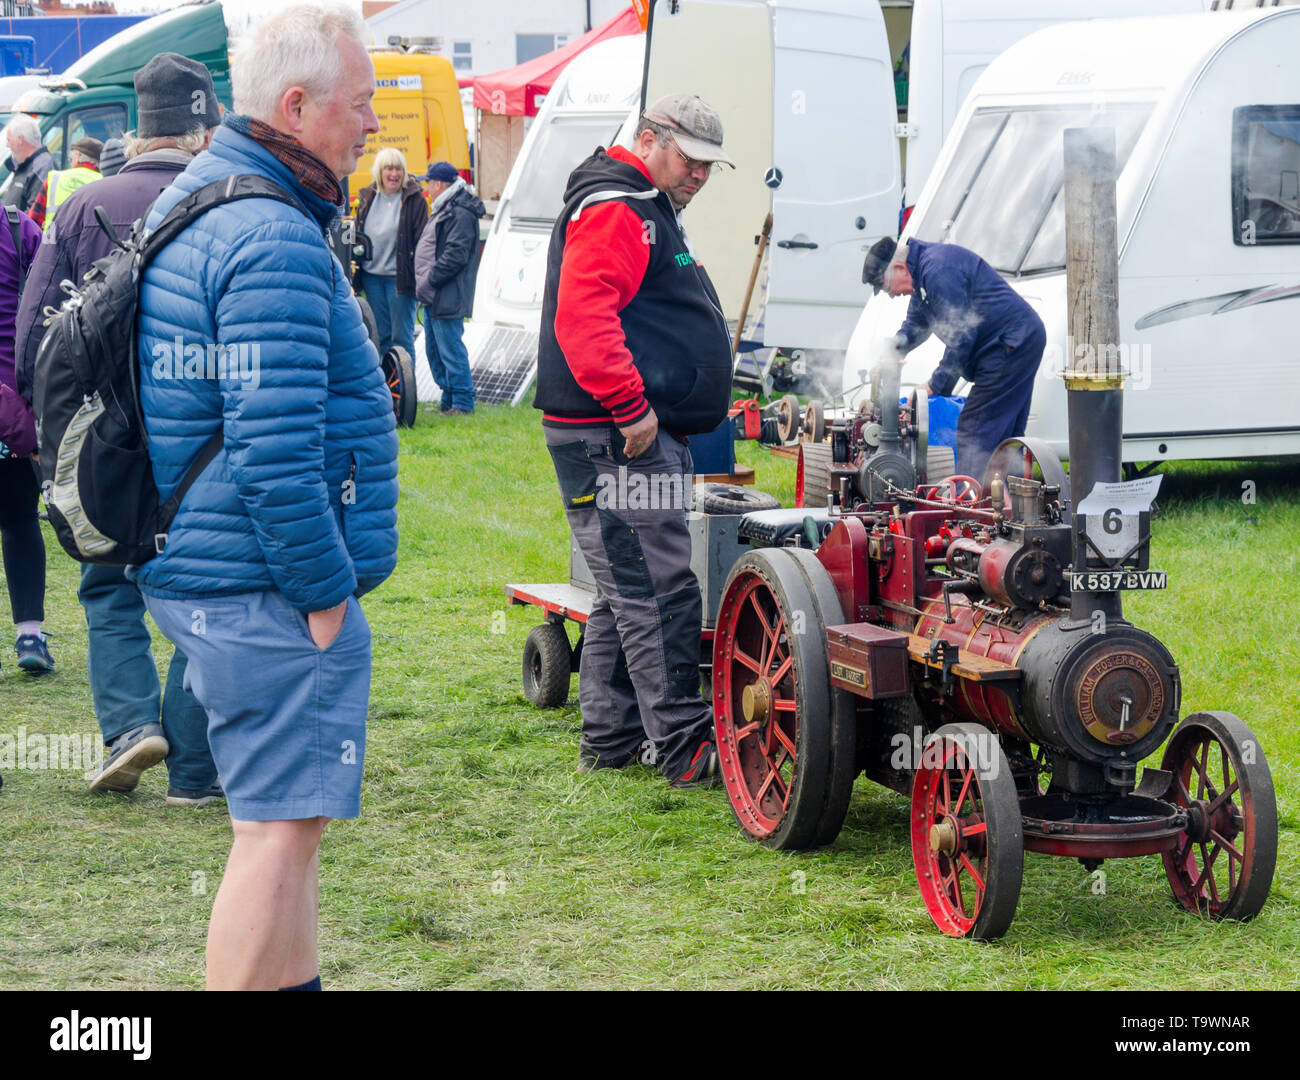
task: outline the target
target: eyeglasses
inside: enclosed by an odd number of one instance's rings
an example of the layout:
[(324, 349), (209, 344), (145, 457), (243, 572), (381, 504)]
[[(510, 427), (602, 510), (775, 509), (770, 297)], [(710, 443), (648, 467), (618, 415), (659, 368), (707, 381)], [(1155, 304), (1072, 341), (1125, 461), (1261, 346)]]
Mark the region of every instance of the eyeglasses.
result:
[(673, 149), (682, 160), (688, 170), (692, 172), (702, 168), (706, 169), (711, 175), (720, 171), (722, 163), (701, 161), (687, 157), (677, 145), (675, 140), (670, 137), (667, 144)]

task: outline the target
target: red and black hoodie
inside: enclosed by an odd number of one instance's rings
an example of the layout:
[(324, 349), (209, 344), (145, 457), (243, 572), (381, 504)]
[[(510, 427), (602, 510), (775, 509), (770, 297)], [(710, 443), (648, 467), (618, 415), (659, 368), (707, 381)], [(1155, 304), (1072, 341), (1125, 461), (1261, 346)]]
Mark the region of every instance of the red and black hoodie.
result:
[(712, 431), (723, 421), (730, 403), (732, 368), (730, 338), (717, 296), (704, 270), (695, 260), (667, 195), (654, 188), (640, 159), (617, 145), (607, 152), (600, 147), (571, 173), (565, 192), (565, 205), (551, 235), (539, 344), (536, 407), (544, 411), (543, 423), (554, 426), (630, 425), (654, 410), (663, 429), (682, 435)]

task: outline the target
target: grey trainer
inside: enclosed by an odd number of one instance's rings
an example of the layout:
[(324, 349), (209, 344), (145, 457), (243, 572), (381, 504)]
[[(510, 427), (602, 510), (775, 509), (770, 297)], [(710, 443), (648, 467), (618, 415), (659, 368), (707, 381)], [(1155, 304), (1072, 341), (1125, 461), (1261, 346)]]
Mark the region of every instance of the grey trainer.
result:
[(165, 759), (170, 749), (160, 723), (147, 723), (125, 733), (114, 740), (110, 747), (110, 754), (101, 769), (87, 773), (85, 777), (93, 791), (131, 792), (138, 784), (142, 772)]

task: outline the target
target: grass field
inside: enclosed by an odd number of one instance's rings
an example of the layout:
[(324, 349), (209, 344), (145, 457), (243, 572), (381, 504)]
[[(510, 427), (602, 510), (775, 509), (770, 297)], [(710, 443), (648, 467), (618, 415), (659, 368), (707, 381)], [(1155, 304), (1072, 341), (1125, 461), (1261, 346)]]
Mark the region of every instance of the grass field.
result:
[[(322, 851), (321, 969), (326, 988), (1300, 988), (1300, 739), (1299, 466), (1244, 463), (1170, 467), (1151, 563), (1170, 572), (1169, 592), (1129, 597), (1126, 613), (1166, 642), (1182, 666), (1184, 714), (1211, 707), (1235, 711), (1255, 728), (1272, 767), (1281, 819), (1277, 874), (1269, 904), (1251, 924), (1210, 924), (1175, 907), (1158, 857), (1109, 862), (1104, 896), (1077, 862), (1027, 854), (1021, 905), (1007, 937), (992, 945), (949, 940), (934, 929), (919, 898), (907, 841), (905, 800), (860, 778), (844, 832), (828, 850), (796, 856), (744, 841), (722, 791), (677, 793), (645, 767), (580, 776), (574, 770), (579, 719), (575, 694), (563, 710), (537, 711), (520, 694), (520, 651), (535, 613), (503, 606), (502, 583), (565, 579), (568, 532), (534, 411), (483, 409), (473, 418), (446, 419), (425, 409), (415, 430), (402, 432), (399, 566), (392, 579), (364, 601), (374, 641), (374, 675), (361, 818), (329, 826)], [(205, 927), (231, 836), (223, 811), (165, 808), (166, 776), (158, 767), (132, 796), (93, 796), (75, 771), (5, 769), (0, 799), (0, 988), (194, 988), (202, 985)], [(0, 675), (0, 732), (97, 732), (85, 672), (86, 633), (76, 594), (77, 569), (48, 535), (48, 622), (58, 671), (39, 681), (20, 674), (6, 645)], [(759, 471), (759, 485), (792, 504), (793, 463), (746, 443), (739, 456)], [(1255, 502), (1242, 500), (1244, 481), (1253, 481)], [(159, 636), (157, 657), (165, 663), (171, 647)]]

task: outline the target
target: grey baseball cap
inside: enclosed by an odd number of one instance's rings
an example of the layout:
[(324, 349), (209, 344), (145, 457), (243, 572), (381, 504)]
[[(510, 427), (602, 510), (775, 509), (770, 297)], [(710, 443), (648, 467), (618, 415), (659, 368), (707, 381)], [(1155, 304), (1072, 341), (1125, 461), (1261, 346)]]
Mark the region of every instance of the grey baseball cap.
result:
[(681, 93), (662, 97), (649, 106), (643, 114), (645, 118), (668, 129), (683, 154), (698, 161), (721, 162), (735, 168), (735, 162), (722, 150), (723, 130), (719, 115), (697, 95)]

